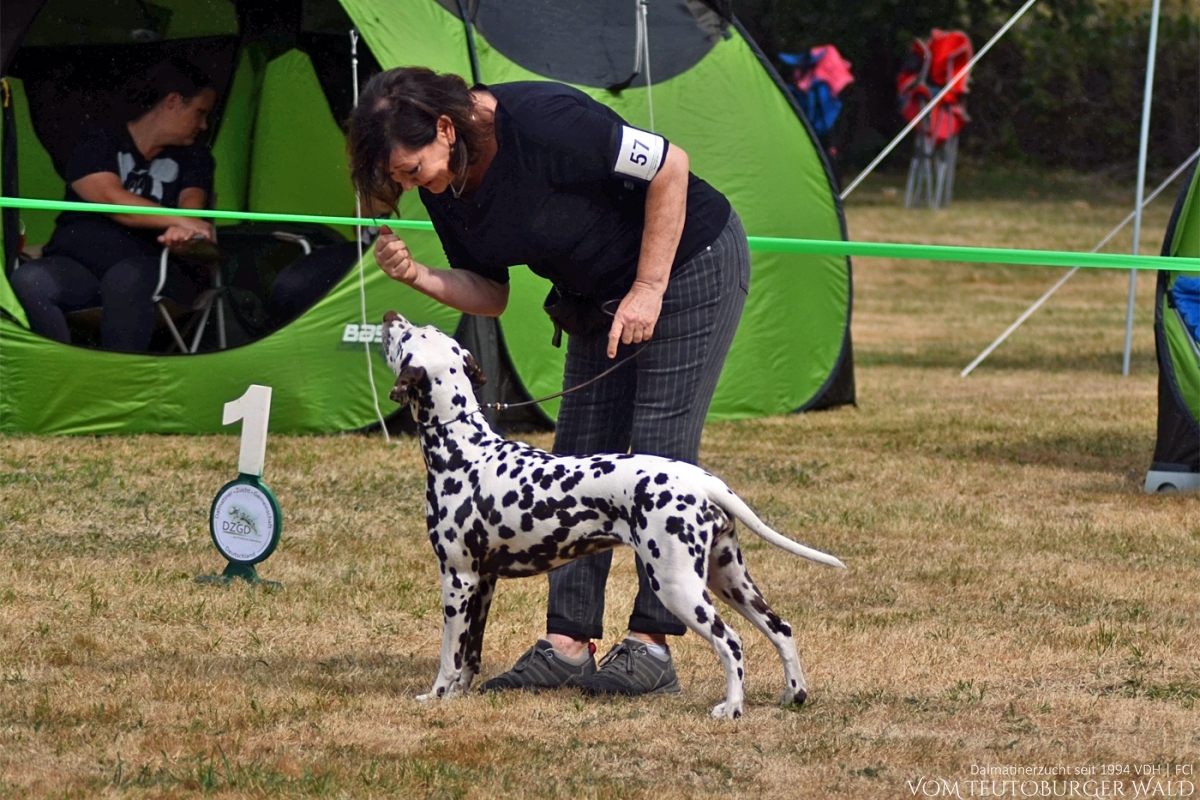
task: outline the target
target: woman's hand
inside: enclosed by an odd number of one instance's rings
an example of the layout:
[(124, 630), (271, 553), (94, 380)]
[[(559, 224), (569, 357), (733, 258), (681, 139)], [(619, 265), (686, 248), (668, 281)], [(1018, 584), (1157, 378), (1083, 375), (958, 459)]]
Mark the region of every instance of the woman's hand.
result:
[(388, 226), (382, 226), (374, 246), (376, 260), (381, 269), (391, 278), (410, 286), (416, 282), (419, 272), (419, 266), (413, 259), (406, 243), (393, 233)]
[(193, 240), (200, 239), (210, 241), (215, 241), (215, 231), (212, 224), (202, 219), (194, 218), (180, 217), (157, 238), (158, 242), (174, 251), (184, 247)]
[(661, 289), (647, 282), (636, 279), (630, 290), (622, 300), (615, 314), (608, 341), (607, 355), (611, 359), (616, 357), (619, 343), (629, 344), (645, 342), (652, 338), (657, 321), (661, 312), (663, 294), (665, 290), (665, 284)]

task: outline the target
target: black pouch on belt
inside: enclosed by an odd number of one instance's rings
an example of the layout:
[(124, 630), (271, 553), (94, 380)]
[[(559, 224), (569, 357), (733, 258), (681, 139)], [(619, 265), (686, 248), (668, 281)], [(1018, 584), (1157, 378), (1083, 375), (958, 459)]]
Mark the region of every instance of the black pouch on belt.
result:
[(554, 286), (547, 296), (543, 304), (543, 309), (554, 322), (555, 328), (552, 344), (560, 348), (563, 331), (570, 335), (591, 335), (610, 329), (613, 317), (605, 312), (597, 301)]

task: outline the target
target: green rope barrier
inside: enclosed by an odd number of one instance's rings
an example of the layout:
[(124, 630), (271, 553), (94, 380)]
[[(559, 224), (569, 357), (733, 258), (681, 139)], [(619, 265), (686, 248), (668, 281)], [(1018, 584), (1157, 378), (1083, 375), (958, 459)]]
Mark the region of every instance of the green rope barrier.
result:
[[(955, 246), (777, 238), (749, 236), (750, 250), (785, 253), (909, 259), (1111, 269), (1168, 270), (1180, 272), (1200, 272), (1200, 258), (1076, 252)], [(416, 220), (384, 220), (352, 217), (195, 209), (179, 209), (5, 197), (0, 197), (0, 207), (116, 214), (166, 215), (255, 221), (370, 226), (385, 224), (393, 229), (427, 231), (433, 230), (431, 222)]]

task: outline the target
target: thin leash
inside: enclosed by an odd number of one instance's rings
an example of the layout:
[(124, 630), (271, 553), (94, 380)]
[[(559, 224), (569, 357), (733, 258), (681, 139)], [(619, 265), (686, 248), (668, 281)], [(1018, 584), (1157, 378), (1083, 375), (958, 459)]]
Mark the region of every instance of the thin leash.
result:
[(538, 404), (557, 398), (584, 388), (600, 380), (635, 358), (641, 353), (645, 346), (644, 344), (634, 352), (601, 373), (582, 383), (568, 389), (536, 399), (514, 403), (490, 403), (482, 404), (483, 408), (500, 411)]

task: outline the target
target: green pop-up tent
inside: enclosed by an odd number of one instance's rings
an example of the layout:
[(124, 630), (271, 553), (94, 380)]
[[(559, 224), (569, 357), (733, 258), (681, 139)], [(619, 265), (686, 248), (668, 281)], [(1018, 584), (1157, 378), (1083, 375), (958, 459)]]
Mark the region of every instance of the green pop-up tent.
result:
[[(640, 40), (635, 2), (628, 0), (340, 0), (246, 0), (115, 0), (101, 4), (79, 0), (6, 0), (1, 52), (6, 83), (4, 194), (61, 200), (65, 159), (84, 123), (121, 110), (105, 103), (129, 76), (168, 55), (183, 54), (206, 68), (222, 90), (215, 121), (216, 207), (222, 209), (349, 216), (355, 211), (340, 126), (353, 100), (350, 27), (360, 32), (359, 65), (422, 65), (490, 83), (546, 78), (571, 83), (618, 111), (633, 124), (653, 128), (689, 152), (693, 170), (727, 195), (753, 236), (845, 239), (841, 209), (816, 140), (766, 59), (716, 1), (651, 2)], [(510, 307), (497, 322), (471, 320), (385, 278), (367, 255), (361, 288), (357, 268), (301, 317), (264, 338), (226, 350), (190, 355), (127, 355), (56, 343), (31, 333), (5, 279), (0, 279), (0, 431), (42, 433), (220, 431), (220, 407), (254, 383), (273, 386), (272, 431), (319, 432), (362, 428), (376, 420), (367, 362), (374, 357), (373, 377), (384, 415), (397, 409), (386, 397), (392, 378), (365, 346), (377, 337), (383, 312), (394, 308), (414, 321), (467, 336), (470, 346), (493, 351), (483, 366), (505, 371), (507, 393), (537, 396), (561, 389), (562, 351), (551, 347), (552, 326), (540, 307), (549, 285), (523, 268), (513, 269)], [(850, 336), (851, 278), (848, 258), (756, 252), (747, 308), (711, 407), (710, 419), (747, 418), (854, 402)], [(13, 255), (20, 226), (27, 247), (45, 242), (52, 230), (53, 212), (6, 212), (5, 252)], [(445, 267), (445, 257), (433, 232), (409, 231), (406, 238), (419, 261)], [(400, 207), (403, 219), (426, 219), (418, 197), (405, 196)], [(649, 62), (639, 63), (636, 43), (649, 41)], [(552, 402), (542, 408), (551, 420), (558, 407)]]
[[(1157, 281), (1155, 325), (1156, 349), (1159, 372), (1157, 441), (1151, 467), (1147, 474), (1144, 488), (1147, 492), (1200, 489), (1200, 347), (1197, 343), (1200, 317), (1200, 281), (1195, 274), (1160, 270)], [(1200, 191), (1194, 167), (1178, 198), (1165, 234), (1162, 256), (1200, 257)]]

